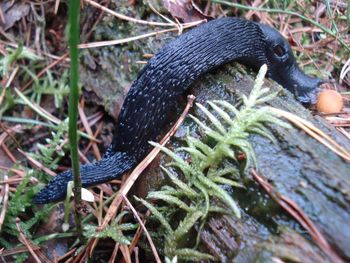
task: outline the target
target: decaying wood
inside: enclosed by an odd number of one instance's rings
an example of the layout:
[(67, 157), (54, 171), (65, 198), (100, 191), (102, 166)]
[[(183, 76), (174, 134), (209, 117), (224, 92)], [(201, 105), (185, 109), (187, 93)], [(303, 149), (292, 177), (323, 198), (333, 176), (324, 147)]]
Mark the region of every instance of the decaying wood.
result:
[[(350, 164), (301, 130), (295, 127), (288, 129), (272, 126), (271, 130), (276, 138), (275, 144), (259, 136), (251, 136), (258, 163), (257, 171), (274, 187), (275, 195), (282, 195), (291, 200), (309, 217), (319, 231), (325, 238), (334, 252), (346, 262), (350, 260), (350, 196)], [(330, 259), (312, 240), (305, 229), (273, 200), (268, 195), (262, 187), (247, 173), (244, 178), (246, 190), (233, 189), (232, 193), (242, 209), (242, 219), (238, 219), (233, 216), (218, 216), (211, 218), (208, 225), (201, 235), (202, 239), (202, 249), (212, 254), (224, 262), (255, 262), (259, 260), (277, 262), (285, 261), (296, 262), (337, 262), (337, 257)], [(191, 91), (197, 98), (197, 102), (205, 104), (206, 100), (224, 99), (236, 104), (242, 94), (249, 94), (253, 84), (255, 74), (247, 74), (241, 66), (234, 64), (226, 66), (207, 75), (195, 83)], [(272, 82), (266, 80), (266, 86), (270, 86), (273, 91), (280, 91), (279, 96), (269, 103), (271, 106), (288, 111), (311, 122), (317, 127), (330, 136), (346, 149), (350, 149), (350, 142), (333, 127), (322, 118), (317, 116), (294, 100), (293, 96)], [(177, 146), (182, 143), (186, 132), (181, 132), (181, 127), (169, 148)], [(150, 177), (141, 178), (142, 182), (149, 181), (158, 181), (154, 178), (155, 172), (151, 168)], [(195, 108), (193, 114), (202, 117), (200, 111)], [(143, 186), (141, 192), (145, 192), (144, 183), (139, 183)], [(187, 124), (184, 130), (191, 126)]]
[[(258, 136), (251, 136), (258, 161), (258, 171), (265, 177), (278, 193), (294, 201), (314, 223), (320, 232), (324, 235), (331, 246), (346, 262), (350, 260), (350, 191), (350, 164), (298, 128), (285, 129), (278, 127), (270, 127), (276, 139), (276, 144)], [(234, 259), (238, 262), (252, 262), (260, 258), (270, 259), (277, 258), (294, 262), (324, 262), (328, 260), (313, 243), (303, 228), (282, 209), (247, 175), (245, 186), (247, 190), (232, 190), (245, 213), (241, 220), (226, 216), (211, 219), (209, 226), (202, 235), (202, 239), (207, 249), (224, 261)], [(209, 99), (225, 99), (235, 104), (242, 93), (248, 95), (253, 83), (252, 77), (233, 66), (227, 66), (206, 76), (194, 86), (193, 91), (198, 101), (202, 103)], [(288, 111), (311, 122), (334, 139), (346, 149), (350, 149), (349, 141), (321, 117), (312, 115), (310, 111), (295, 101), (290, 93), (281, 89), (279, 96), (270, 102), (271, 106)], [(267, 81), (267, 85), (273, 90), (280, 90), (274, 83)]]

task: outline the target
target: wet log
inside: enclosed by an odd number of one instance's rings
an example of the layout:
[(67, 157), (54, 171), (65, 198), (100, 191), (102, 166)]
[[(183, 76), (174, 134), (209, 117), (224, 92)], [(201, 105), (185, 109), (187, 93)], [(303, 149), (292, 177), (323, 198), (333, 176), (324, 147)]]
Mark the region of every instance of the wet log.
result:
[[(350, 175), (350, 165), (336, 154), (298, 128), (294, 127), (287, 129), (271, 126), (271, 130), (275, 137), (277, 143), (273, 143), (267, 139), (257, 136), (251, 136), (258, 163), (258, 172), (270, 182), (278, 193), (287, 197), (294, 201), (314, 223), (318, 229), (325, 237), (337, 254), (346, 261), (350, 260), (350, 187), (349, 179)], [(243, 215), (242, 219), (226, 216), (211, 218), (207, 227), (201, 236), (204, 249), (214, 255), (223, 262), (243, 262), (270, 261), (277, 259), (290, 262), (326, 262), (331, 260), (313, 243), (310, 237), (300, 225), (273, 200), (266, 193), (247, 173), (245, 183), (246, 190), (233, 190), (233, 194), (242, 209)], [(197, 98), (197, 102), (205, 104), (206, 100), (224, 99), (234, 104), (238, 102), (242, 94), (249, 94), (252, 87), (255, 74), (247, 73), (239, 64), (228, 65), (205, 76), (194, 84), (192, 92)], [(279, 91), (279, 96), (270, 102), (271, 106), (288, 111), (310, 122), (330, 136), (346, 149), (350, 149), (349, 141), (332, 126), (321, 117), (315, 115), (296, 101), (290, 93), (271, 81), (266, 81), (266, 86), (270, 87), (272, 91)], [(174, 140), (177, 147), (182, 136), (180, 131), (180, 136)], [(200, 116), (199, 110), (195, 108), (194, 115)]]

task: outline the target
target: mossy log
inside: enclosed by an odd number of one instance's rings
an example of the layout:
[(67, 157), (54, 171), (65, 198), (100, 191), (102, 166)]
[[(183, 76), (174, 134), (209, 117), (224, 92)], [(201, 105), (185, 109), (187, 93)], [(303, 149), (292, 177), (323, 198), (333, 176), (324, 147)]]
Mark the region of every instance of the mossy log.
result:
[[(315, 224), (331, 245), (344, 260), (350, 263), (350, 165), (330, 150), (297, 128), (285, 129), (277, 127), (271, 127), (276, 143), (257, 136), (251, 136), (257, 158), (258, 172), (272, 184), (277, 192), (296, 202)], [(202, 235), (201, 249), (210, 253), (223, 262), (276, 262), (280, 259), (286, 262), (327, 262), (331, 260), (316, 246), (303, 228), (271, 199), (257, 183), (247, 174), (245, 178), (245, 190), (232, 189), (232, 193), (242, 209), (242, 220), (228, 215), (211, 218)], [(84, 87), (95, 93), (110, 115), (116, 118), (128, 86), (143, 66), (134, 64), (136, 60), (141, 60), (144, 53), (154, 53), (165, 43), (175, 36), (167, 34), (122, 46), (111, 47), (84, 51), (83, 57), (82, 80)], [(190, 92), (197, 97), (196, 101), (204, 104), (209, 99), (223, 99), (236, 104), (242, 95), (249, 93), (254, 83), (255, 73), (249, 73), (237, 64), (225, 66), (206, 75), (195, 83)], [(269, 103), (270, 105), (293, 113), (311, 122), (329, 135), (345, 148), (350, 149), (349, 141), (322, 118), (314, 115), (296, 101), (291, 94), (268, 80), (265, 84), (275, 91), (279, 90), (279, 96)], [(127, 26), (119, 21), (115, 24), (107, 19), (96, 28), (95, 39), (108, 37), (113, 32), (117, 32), (110, 38), (122, 38), (131, 33), (137, 35), (143, 32), (146, 28)], [(158, 168), (151, 168), (139, 180), (135, 188), (136, 193), (145, 193), (147, 186), (159, 181), (162, 176)], [(172, 140), (170, 147), (180, 146), (190, 124), (186, 123), (179, 130)], [(195, 107), (192, 113), (197, 116), (202, 114)], [(178, 111), (182, 108), (179, 102)], [(158, 167), (157, 163), (152, 167)]]
[[(272, 142), (267, 139), (254, 135), (250, 138), (253, 143), (255, 153), (257, 158), (258, 172), (273, 185), (276, 192), (293, 200), (313, 222), (339, 256), (347, 263), (350, 259), (350, 197), (350, 164), (342, 159), (333, 152), (298, 128), (292, 126), (290, 129), (273, 126), (269, 127), (277, 141)], [(232, 193), (242, 210), (242, 218), (238, 219), (233, 216), (218, 216), (211, 218), (205, 229), (201, 234), (201, 249), (213, 255), (222, 262), (277, 262), (277, 258), (285, 262), (332, 262), (312, 240), (302, 226), (277, 204), (247, 173), (244, 180), (245, 189), (233, 189)], [(233, 63), (208, 74), (197, 81), (193, 86), (190, 92), (196, 96), (196, 101), (205, 105), (207, 100), (223, 99), (235, 104), (239, 102), (242, 94), (248, 95), (254, 84), (255, 73), (248, 72), (240, 65)], [(332, 126), (322, 118), (315, 115), (296, 101), (290, 93), (271, 81), (266, 80), (265, 86), (271, 87), (271, 91), (279, 91), (279, 96), (269, 102), (271, 106), (291, 112), (304, 119), (309, 121), (334, 139), (346, 149), (350, 149), (349, 141)], [(157, 162), (139, 180), (136, 186), (136, 194), (145, 195), (148, 189), (155, 187), (163, 177)], [(186, 133), (193, 126), (191, 120), (187, 120), (175, 135), (168, 147), (172, 148), (183, 146)], [(194, 107), (191, 113), (200, 118), (203, 117), (198, 108)]]
[[(257, 171), (270, 182), (278, 193), (291, 199), (306, 213), (340, 256), (346, 261), (350, 260), (350, 181), (350, 165), (333, 152), (298, 128), (294, 127), (288, 129), (272, 126), (271, 130), (276, 139), (275, 143), (259, 136), (251, 136), (257, 159)], [(232, 216), (221, 216), (210, 219), (208, 226), (202, 234), (202, 242), (204, 249), (223, 261), (249, 262), (272, 261), (275, 257), (288, 262), (325, 262), (330, 261), (312, 241), (304, 229), (272, 200), (256, 182), (247, 173), (245, 183), (246, 189), (240, 190), (234, 189), (232, 193), (242, 209), (243, 215), (242, 219), (237, 219)], [(194, 84), (191, 92), (197, 97), (196, 101), (205, 104), (206, 100), (223, 99), (235, 104), (239, 101), (242, 94), (248, 95), (253, 85), (255, 74), (247, 73), (240, 65), (228, 65), (205, 76)], [(272, 106), (291, 112), (302, 118), (311, 122), (317, 127), (329, 135), (345, 148), (350, 149), (349, 141), (333, 127), (322, 118), (314, 115), (294, 99), (292, 95), (271, 81), (266, 81), (266, 86), (270, 87), (272, 91), (279, 91), (279, 96), (268, 103)], [(179, 134), (173, 141), (178, 147), (184, 133), (180, 130)], [(201, 116), (200, 111), (194, 107), (194, 115)]]

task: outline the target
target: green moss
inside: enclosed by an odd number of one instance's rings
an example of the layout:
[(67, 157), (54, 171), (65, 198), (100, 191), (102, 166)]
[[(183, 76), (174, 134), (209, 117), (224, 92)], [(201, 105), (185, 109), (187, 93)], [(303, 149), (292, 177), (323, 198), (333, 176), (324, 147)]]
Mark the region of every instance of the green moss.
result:
[[(208, 101), (210, 111), (202, 105), (197, 103), (197, 107), (202, 111), (206, 121), (202, 121), (191, 115), (190, 116), (198, 126), (211, 140), (210, 144), (202, 140), (188, 135), (186, 139), (187, 146), (178, 148), (172, 151), (158, 144), (151, 144), (160, 147), (162, 151), (172, 159), (168, 165), (174, 168), (170, 170), (163, 168), (171, 183), (162, 187), (160, 191), (153, 191), (148, 194), (148, 199), (157, 200), (159, 205), (154, 205), (144, 200), (140, 200), (152, 213), (161, 225), (161, 229), (164, 233), (164, 250), (165, 256), (172, 258), (176, 256), (181, 260), (202, 260), (209, 259), (210, 255), (197, 251), (201, 229), (205, 226), (208, 217), (214, 213), (227, 213), (241, 219), (241, 210), (228, 189), (242, 188), (240, 168), (244, 171), (249, 167), (256, 166), (256, 161), (253, 147), (249, 141), (250, 134), (257, 134), (270, 140), (274, 139), (265, 125), (274, 124), (285, 127), (289, 127), (267, 108), (259, 106), (275, 97), (277, 93), (269, 93), (269, 88), (262, 88), (263, 81), (267, 68), (265, 64), (259, 73), (255, 84), (249, 96), (242, 95), (242, 105), (239, 109), (225, 101)], [(243, 163), (237, 157), (243, 152), (245, 156)], [(195, 229), (198, 237), (194, 238), (195, 234), (187, 234)], [(173, 210), (177, 212), (169, 214)]]

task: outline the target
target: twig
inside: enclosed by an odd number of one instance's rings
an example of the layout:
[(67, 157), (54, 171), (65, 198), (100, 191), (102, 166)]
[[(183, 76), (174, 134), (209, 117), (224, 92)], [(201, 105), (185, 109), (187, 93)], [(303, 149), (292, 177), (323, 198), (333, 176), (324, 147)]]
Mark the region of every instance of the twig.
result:
[(350, 154), (347, 150), (342, 147), (329, 136), (309, 122), (289, 112), (279, 109), (271, 107), (269, 107), (271, 110), (279, 115), (284, 117), (298, 127), (302, 129), (308, 134), (323, 144), (341, 157), (345, 160), (349, 162), (350, 162)]
[(17, 66), (12, 72), (8, 78), (9, 79), (4, 79), (6, 82), (2, 91), (2, 92), (0, 96), (0, 105), (1, 105), (5, 96), (7, 88), (9, 87), (17, 73), (19, 69), (19, 66)]
[(82, 153), (79, 149), (78, 152), (79, 156), (84, 163), (91, 163), (88, 158), (83, 154), (85, 153)]
[[(141, 236), (142, 232), (143, 231), (141, 226), (139, 226), (135, 234), (134, 235), (133, 239), (130, 245), (129, 246), (129, 250), (130, 252), (133, 251), (138, 241)], [(145, 215), (145, 217), (148, 218), (151, 214), (150, 210), (148, 210)], [(146, 224), (147, 220), (145, 219), (143, 222), (144, 226)]]
[(83, 0), (93, 6), (102, 10), (120, 19), (125, 20), (131, 22), (147, 25), (162, 26), (173, 26), (173, 24), (169, 23), (156, 22), (143, 20), (137, 19), (121, 14), (118, 13), (99, 4), (91, 0)]
[[(160, 148), (156, 147), (145, 157), (133, 171), (128, 178), (119, 191), (117, 195), (110, 206), (102, 224), (99, 228), (101, 230), (105, 228), (109, 222), (115, 215), (123, 199), (122, 196), (124, 195), (126, 196), (136, 180), (145, 168), (150, 164), (160, 151)], [(170, 138), (175, 132), (181, 124), (186, 116), (189, 110), (192, 105), (194, 99), (194, 95), (190, 95), (186, 106), (183, 112), (175, 124), (159, 143), (163, 146), (168, 142)]]
[(341, 127), (337, 127), (336, 129), (343, 134), (346, 138), (350, 140), (350, 133), (348, 131)]
[[(157, 35), (168, 32), (176, 31), (179, 29), (175, 28), (171, 28), (173, 29), (168, 29), (144, 34), (137, 36), (122, 39), (106, 41), (90, 42), (92, 43), (80, 44), (78, 47), (81, 49), (97, 47), (100, 47), (113, 45), (117, 45), (137, 40)], [(187, 25), (182, 28), (189, 28), (204, 22), (206, 20), (200, 20)]]
[[(100, 122), (97, 127), (95, 133), (93, 134), (94, 138), (97, 138), (100, 133), (102, 130), (104, 123), (102, 122)], [(92, 145), (96, 144), (95, 143), (94, 141), (90, 140), (89, 143), (84, 150), (84, 154), (86, 154), (88, 152)]]
[(24, 177), (26, 173), (23, 171), (17, 169), (9, 168), (11, 167), (6, 167), (2, 165), (0, 165), (0, 169), (7, 170), (5, 171), (10, 171), (16, 174), (21, 177)]
[(58, 261), (62, 261), (66, 258), (72, 256), (72, 254), (74, 254), (76, 252), (77, 248), (74, 248), (69, 251), (64, 255), (58, 258)]
[(61, 122), (60, 120), (50, 113), (48, 112), (39, 105), (35, 103), (30, 101), (21, 91), (16, 88), (14, 89), (18, 96), (32, 109), (41, 116), (45, 118), (56, 124), (60, 124)]
[(56, 173), (52, 171), (33, 158), (26, 153), (20, 149), (17, 149), (20, 153), (24, 155), (30, 162), (33, 165), (40, 170), (41, 170), (48, 174), (52, 176), (56, 176)]
[[(7, 257), (13, 255), (20, 254), (18, 253), (28, 252), (28, 250), (26, 246), (22, 245), (21, 246), (17, 246), (12, 248), (6, 249), (1, 249), (0, 252), (1, 257)], [(33, 244), (32, 245), (32, 249), (35, 251), (40, 250), (40, 247)], [(2, 263), (4, 262), (5, 263), (3, 260)]]
[[(71, 258), (71, 260), (72, 258), (71, 263), (83, 262), (81, 263), (85, 262), (85, 260), (87, 257), (86, 248), (82, 249), (75, 257)], [(68, 258), (68, 260), (66, 262), (70, 260)]]
[[(20, 118), (7, 116), (3, 116), (1, 119), (1, 120), (9, 122), (36, 125), (52, 128), (52, 129), (57, 130), (57, 126), (49, 123), (42, 122), (37, 120), (25, 118)], [(80, 135), (85, 138), (95, 142), (98, 143), (102, 142), (94, 137), (90, 137), (88, 134), (81, 131), (78, 131), (79, 135)], [(62, 123), (62, 121), (58, 119), (59, 123), (56, 124), (58, 125)], [(30, 105), (26, 104), (30, 107), (32, 107), (33, 104)], [(99, 119), (102, 118), (102, 114), (101, 116), (97, 118)], [(46, 118), (48, 117), (44, 116), (42, 117)], [(0, 141), (1, 139), (1, 134), (0, 136)]]
[(22, 231), (22, 230), (19, 224), (20, 223), (20, 219), (18, 218), (16, 218), (16, 227), (19, 233), (19, 240), (22, 241), (27, 248), (30, 253), (33, 257), (34, 259), (37, 263), (41, 263), (41, 261), (37, 255), (34, 251), (31, 243), (26, 237)]
[(112, 263), (116, 262), (116, 257), (119, 250), (120, 243), (115, 243), (115, 248), (114, 246), (113, 252), (108, 262), (108, 263)]
[[(5, 41), (4, 41), (0, 39), (0, 44), (1, 44), (15, 48), (18, 48), (19, 46), (18, 44)], [(48, 57), (56, 60), (62, 58), (59, 56), (53, 55), (49, 53), (42, 52), (41, 54), (46, 56)], [(38, 52), (37, 51), (33, 49), (29, 48), (25, 46), (22, 47), (25, 48), (29, 51), (35, 54), (41, 59), (43, 59), (41, 55), (36, 53)], [(67, 58), (64, 60), (67, 62), (69, 62), (69, 59)]]
[(6, 20), (3, 12), (1, 8), (0, 10), (0, 19), (1, 23), (5, 24), (6, 22)]
[(331, 247), (323, 235), (319, 232), (317, 228), (311, 220), (296, 203), (287, 197), (278, 193), (268, 181), (263, 178), (254, 170), (252, 170), (251, 173), (253, 176), (254, 180), (260, 184), (270, 196), (274, 200), (286, 211), (296, 220), (302, 225), (305, 230), (307, 230), (309, 234), (316, 244), (321, 248), (324, 253), (328, 255), (332, 262), (338, 263), (342, 263), (343, 261), (336, 253)]
[[(151, 152), (145, 157), (133, 171), (123, 185), (116, 196), (113, 200), (104, 218), (103, 223), (99, 226), (98, 230), (104, 229), (110, 221), (116, 214), (121, 203), (123, 199), (122, 196), (126, 196), (129, 191), (139, 176), (142, 172), (152, 161), (157, 155), (161, 150), (158, 148), (153, 148)], [(192, 95), (188, 96), (188, 101), (186, 106), (183, 112), (175, 124), (160, 142), (161, 145), (165, 145), (181, 124), (186, 116), (190, 108), (192, 107), (193, 101), (196, 98)], [(94, 249), (98, 242), (98, 238), (94, 238), (89, 240), (88, 249), (90, 249), (90, 255), (92, 254)]]
[(18, 133), (22, 131), (22, 125), (18, 124), (12, 127), (8, 128), (3, 127), (3, 126), (0, 122), (1, 129), (2, 127), (4, 131), (0, 136), (0, 145), (2, 145), (5, 141), (7, 137), (8, 136), (12, 138), (16, 142), (15, 138), (13, 137), (13, 133)]
[[(8, 202), (9, 188), (9, 183), (5, 183), (5, 185), (1, 186), (3, 194), (3, 201), (2, 208), (0, 216), (0, 231), (2, 230), (2, 226), (4, 222), (5, 217), (8, 206)], [(4, 175), (4, 179), (5, 181), (8, 180), (8, 176), (6, 175)]]
[(15, 162), (16, 164), (17, 160), (15, 157), (5, 144), (2, 144), (1, 147), (2, 149), (8, 157), (14, 164)]
[[(0, 185), (3, 184), (10, 184), (8, 185), (13, 184), (20, 183), (23, 179), (22, 177), (14, 178), (13, 177), (15, 176), (11, 176), (11, 179), (7, 179), (7, 180), (0, 181)], [(32, 177), (30, 177), (30, 181), (36, 183), (38, 183), (38, 180), (36, 178)], [(0, 200), (0, 204), (2, 202), (1, 198)]]
[[(94, 135), (88, 122), (86, 116), (82, 107), (80, 106), (78, 106), (79, 115), (84, 127), (86, 131), (90, 137), (94, 137)], [(97, 145), (95, 142), (92, 142), (92, 146), (97, 160), (99, 160), (101, 159), (101, 155)]]
[(127, 245), (123, 244), (120, 244), (120, 249), (126, 262), (127, 263), (132, 263), (131, 258), (130, 252), (129, 251)]
[(139, 249), (140, 248), (136, 247), (134, 248), (135, 262), (135, 263), (139, 263)]
[(164, 19), (164, 20), (168, 21), (169, 24), (173, 24), (172, 25), (177, 27), (180, 34), (182, 31), (182, 26), (181, 26), (178, 24), (174, 22), (170, 19), (163, 15), (155, 9), (149, 0), (147, 2), (147, 3), (153, 12)]
[(54, 14), (57, 15), (58, 10), (60, 2), (60, 0), (55, 0), (55, 3)]
[(152, 251), (157, 263), (161, 263), (160, 257), (159, 256), (157, 252), (157, 250), (145, 226), (142, 221), (137, 212), (128, 199), (124, 194), (123, 197), (123, 198), (126, 202), (128, 206), (131, 210), (138, 221), (140, 225), (145, 233), (149, 243)]
[[(60, 57), (49, 65), (40, 71), (36, 76), (38, 78), (39, 78), (45, 73), (52, 68), (67, 58), (69, 53), (66, 53)], [(32, 79), (26, 83), (20, 90), (23, 91), (29, 87), (34, 81), (34, 79)]]

